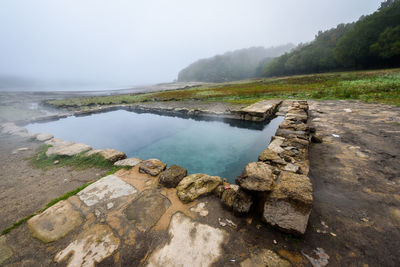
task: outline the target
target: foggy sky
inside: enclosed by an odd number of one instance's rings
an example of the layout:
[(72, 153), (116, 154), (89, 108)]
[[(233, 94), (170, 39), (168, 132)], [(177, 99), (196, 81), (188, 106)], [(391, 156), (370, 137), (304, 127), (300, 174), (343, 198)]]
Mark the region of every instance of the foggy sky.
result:
[(356, 21), (361, 15), (371, 13), (377, 9), (381, 0), (235, 0), (150, 0), (144, 1), (128, 0), (0, 0), (0, 75), (10, 75), (52, 81), (56, 80), (103, 83), (109, 85), (122, 86), (169, 82), (176, 78), (179, 71), (195, 60), (232, 50), (254, 46), (270, 46), (311, 41), (319, 30), (324, 30), (334, 27), (338, 24)]

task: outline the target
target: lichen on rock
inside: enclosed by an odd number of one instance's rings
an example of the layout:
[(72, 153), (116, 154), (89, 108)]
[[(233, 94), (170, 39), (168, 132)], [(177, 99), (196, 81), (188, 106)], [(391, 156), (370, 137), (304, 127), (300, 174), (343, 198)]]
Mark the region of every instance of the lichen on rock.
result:
[(204, 174), (193, 174), (188, 176), (187, 176), (178, 184), (177, 189), (177, 194), (180, 200), (184, 202), (189, 202), (194, 200), (202, 195), (208, 194), (212, 192), (222, 183), (222, 179), (217, 176), (211, 176)]

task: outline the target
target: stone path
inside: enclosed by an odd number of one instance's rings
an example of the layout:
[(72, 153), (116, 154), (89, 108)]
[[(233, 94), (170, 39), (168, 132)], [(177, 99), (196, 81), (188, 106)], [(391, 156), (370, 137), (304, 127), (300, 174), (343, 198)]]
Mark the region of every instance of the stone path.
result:
[(249, 113), (252, 113), (249, 115), (258, 114), (263, 114), (269, 112), (272, 108), (276, 107), (276, 104), (281, 102), (280, 101), (276, 101), (272, 102), (268, 100), (263, 100), (256, 103), (242, 109), (242, 111)]
[[(331, 255), (330, 262), (342, 265), (396, 266), (400, 265), (399, 249), (400, 245), (400, 223), (392, 215), (394, 210), (400, 210), (400, 107), (378, 104), (371, 104), (358, 101), (309, 101), (310, 109), (310, 125), (316, 128), (318, 134), (324, 142), (314, 144), (310, 149), (310, 177), (313, 182), (315, 200), (310, 222), (316, 228), (305, 237), (308, 243), (318, 239), (321, 248)], [(335, 242), (322, 238), (321, 235), (330, 236)]]
[[(236, 227), (239, 220), (221, 207), (207, 207), (208, 202), (215, 202), (216, 197), (212, 195), (187, 204), (182, 203), (177, 196), (176, 189), (160, 187), (157, 177), (139, 171), (139, 165), (129, 170), (120, 170), (115, 174), (104, 177), (68, 199), (59, 202), (42, 213), (30, 219), (27, 224), (28, 232), (18, 229), (2, 238), (1, 246), (5, 247), (3, 261), (8, 260), (8, 266), (18, 266), (25, 263), (27, 256), (36, 251), (36, 257), (27, 262), (34, 264), (77, 266), (94, 266), (99, 263), (121, 266), (136, 266), (136, 264), (150, 266), (209, 266), (223, 258), (223, 249), (236, 229), (219, 223), (223, 219), (232, 222)], [(12, 240), (18, 236), (30, 240), (31, 245), (19, 251)], [(15, 251), (13, 257), (9, 251)], [(277, 259), (281, 258), (272, 252)], [(11, 242), (11, 247), (5, 244)]]

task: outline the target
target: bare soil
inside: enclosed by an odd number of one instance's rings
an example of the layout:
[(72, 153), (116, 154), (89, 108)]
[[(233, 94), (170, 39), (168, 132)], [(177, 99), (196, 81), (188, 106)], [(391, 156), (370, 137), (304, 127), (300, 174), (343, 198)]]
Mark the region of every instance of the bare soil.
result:
[[(331, 101), (315, 102), (309, 101), (311, 125), (315, 126), (317, 131), (324, 139), (323, 143), (311, 145), (310, 151), (310, 178), (313, 184), (314, 194), (314, 202), (307, 232), (304, 238), (304, 242), (315, 247), (323, 247), (331, 257), (330, 266), (361, 266), (365, 264), (372, 266), (400, 266), (400, 222), (395, 211), (400, 209), (400, 108), (381, 104), (368, 104), (356, 101)], [(316, 229), (327, 230), (327, 234), (318, 233)], [(323, 221), (329, 228), (322, 226)], [(331, 232), (338, 236), (331, 236)]]
[[(67, 167), (56, 167), (45, 170), (35, 168), (30, 165), (29, 160), (36, 155), (36, 151), (43, 143), (38, 142), (15, 136), (0, 134), (0, 201), (1, 205), (0, 214), (0, 231), (10, 226), (16, 221), (21, 219), (43, 208), (47, 203), (56, 198), (104, 175), (106, 171), (98, 169), (75, 170)], [(20, 148), (28, 148), (28, 150), (16, 152)]]

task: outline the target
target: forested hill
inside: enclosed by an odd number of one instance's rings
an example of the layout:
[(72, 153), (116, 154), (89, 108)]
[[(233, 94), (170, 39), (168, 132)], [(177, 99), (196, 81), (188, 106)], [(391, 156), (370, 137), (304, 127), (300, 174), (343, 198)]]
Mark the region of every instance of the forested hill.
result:
[(305, 44), (301, 44), (295, 49), (264, 65), (261, 70), (262, 76), (270, 76), (300, 74), (323, 72), (337, 70), (394, 67), (400, 66), (400, 0), (388, 0), (381, 3), (381, 7), (371, 15), (363, 16), (356, 22), (348, 24), (341, 24), (334, 28), (324, 32), (320, 31), (312, 42)]
[(252, 78), (260, 75), (263, 66), (282, 54), (291, 50), (295, 46), (292, 44), (289, 44), (280, 46), (267, 48), (261, 47), (255, 47), (228, 52), (222, 55), (217, 55), (211, 58), (198, 60), (179, 72), (178, 77), (178, 81), (190, 81), (213, 82), (224, 82)]

